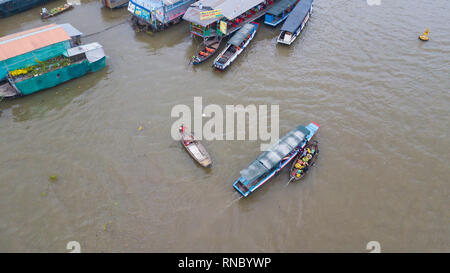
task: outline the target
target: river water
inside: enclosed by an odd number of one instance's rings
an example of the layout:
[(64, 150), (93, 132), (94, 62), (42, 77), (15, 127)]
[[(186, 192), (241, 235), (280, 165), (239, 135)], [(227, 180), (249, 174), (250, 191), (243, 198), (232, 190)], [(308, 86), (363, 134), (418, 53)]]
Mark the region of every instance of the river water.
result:
[[(450, 87), (450, 2), (446, 0), (411, 1), (407, 0), (381, 1), (381, 5), (369, 5), (363, 0), (316, 0), (312, 17), (300, 38), (291, 47), (277, 46), (276, 40), (279, 30), (262, 25), (248, 48), (224, 74), (211, 69), (212, 60), (198, 67), (189, 66), (188, 61), (198, 47), (199, 41), (190, 37), (187, 23), (183, 22), (159, 34), (135, 33), (127, 21), (127, 9), (111, 10), (101, 8), (99, 1), (83, 1), (73, 10), (43, 22), (39, 17), (39, 7), (0, 21), (0, 36), (51, 23), (70, 23), (86, 34), (109, 30), (84, 38), (83, 43), (98, 41), (103, 45), (108, 56), (107, 67), (101, 71), (30, 96), (0, 102), (0, 252), (68, 252), (65, 245), (70, 241), (79, 241), (83, 252), (203, 251), (236, 252), (367, 252), (366, 245), (369, 241), (379, 241), (383, 252), (450, 251), (449, 169), (450, 153)], [(195, 95), (203, 98), (203, 104), (234, 105), (279, 105), (280, 136), (296, 126), (314, 121), (322, 125), (317, 135), (321, 152), (316, 165), (302, 182), (286, 185), (288, 175), (286, 170), (247, 198), (241, 200), (232, 186), (240, 171), (260, 154), (260, 141), (202, 141), (214, 159), (214, 166), (209, 171), (199, 167), (170, 135), (172, 107), (181, 103), (192, 107)], [(416, 38), (426, 28), (430, 28), (430, 41), (425, 43)], [(50, 175), (57, 175), (58, 181), (49, 182)], [(56, 1), (46, 6), (52, 7), (64, 2)]]

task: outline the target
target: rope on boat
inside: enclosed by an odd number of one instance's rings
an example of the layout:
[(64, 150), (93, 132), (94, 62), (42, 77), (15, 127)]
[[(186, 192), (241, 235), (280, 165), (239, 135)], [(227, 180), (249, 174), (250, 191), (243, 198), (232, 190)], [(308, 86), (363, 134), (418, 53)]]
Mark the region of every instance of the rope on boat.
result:
[(102, 30), (92, 33), (85, 35), (81, 36), (84, 38), (99, 34), (107, 31), (113, 28), (123, 24), (127, 22), (128, 20), (129, 19), (125, 20), (119, 23), (108, 27)]

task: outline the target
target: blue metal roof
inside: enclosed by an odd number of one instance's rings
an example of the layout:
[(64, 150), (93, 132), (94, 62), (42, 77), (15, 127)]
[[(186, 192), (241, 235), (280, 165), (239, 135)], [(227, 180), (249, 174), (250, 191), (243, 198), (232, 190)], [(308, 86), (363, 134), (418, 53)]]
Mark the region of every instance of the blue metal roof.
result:
[(311, 7), (313, 0), (300, 0), (300, 1), (289, 15), (282, 27), (280, 31), (285, 31), (293, 33), (297, 31), (297, 30), (301, 25), (308, 12)]

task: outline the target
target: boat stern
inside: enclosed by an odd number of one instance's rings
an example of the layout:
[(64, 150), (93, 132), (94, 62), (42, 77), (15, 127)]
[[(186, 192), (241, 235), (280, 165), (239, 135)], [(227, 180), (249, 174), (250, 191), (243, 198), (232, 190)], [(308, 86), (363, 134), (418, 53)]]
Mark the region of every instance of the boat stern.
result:
[(244, 184), (245, 178), (241, 176), (238, 180), (237, 179), (233, 185), (233, 186), (242, 196), (247, 197), (251, 192)]

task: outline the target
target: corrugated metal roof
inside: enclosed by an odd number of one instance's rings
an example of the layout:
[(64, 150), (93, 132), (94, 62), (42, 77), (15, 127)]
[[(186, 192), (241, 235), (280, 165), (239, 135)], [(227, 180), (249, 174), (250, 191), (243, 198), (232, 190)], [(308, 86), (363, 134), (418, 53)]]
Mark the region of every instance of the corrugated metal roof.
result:
[(68, 40), (70, 40), (70, 37), (64, 29), (60, 26), (55, 24), (51, 24), (43, 27), (40, 27), (6, 36), (0, 38), (0, 61), (8, 59), (34, 50), (57, 43)]
[[(223, 16), (230, 20), (234, 19), (248, 10), (253, 7), (263, 2), (265, 0), (201, 0), (191, 5), (183, 17), (184, 20), (200, 25), (205, 26), (219, 20), (221, 17), (204, 20), (200, 20), (200, 12), (210, 10), (221, 10)], [(202, 7), (202, 9), (199, 8)]]
[(292, 12), (291, 12), (283, 25), (281, 29), (281, 31), (285, 31), (293, 33), (300, 27), (309, 10), (310, 9), (313, 2), (313, 0), (301, 0), (296, 6)]

